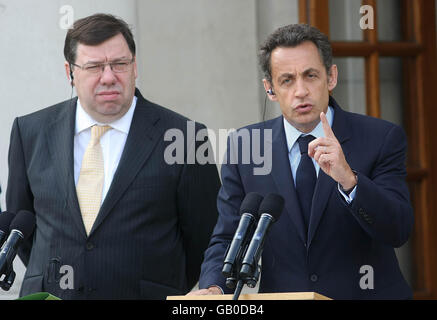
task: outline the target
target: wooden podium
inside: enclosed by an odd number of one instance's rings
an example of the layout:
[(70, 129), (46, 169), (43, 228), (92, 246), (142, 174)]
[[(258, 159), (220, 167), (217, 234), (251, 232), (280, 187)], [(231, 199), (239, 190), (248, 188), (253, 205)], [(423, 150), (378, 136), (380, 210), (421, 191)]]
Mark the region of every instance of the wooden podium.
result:
[[(312, 292), (294, 292), (292, 293), (271, 293), (249, 294), (241, 294), (238, 300), (333, 300), (318, 293)], [(200, 295), (178, 296), (168, 296), (166, 300), (232, 300), (233, 296), (232, 294), (228, 294), (224, 295)]]

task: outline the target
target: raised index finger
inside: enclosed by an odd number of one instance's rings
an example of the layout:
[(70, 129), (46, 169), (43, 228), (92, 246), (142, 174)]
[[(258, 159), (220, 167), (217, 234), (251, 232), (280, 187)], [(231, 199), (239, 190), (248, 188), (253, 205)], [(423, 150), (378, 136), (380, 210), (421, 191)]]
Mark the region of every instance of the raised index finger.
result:
[(321, 112), (320, 117), (322, 124), (323, 129), (325, 136), (325, 137), (330, 138), (335, 138), (335, 136), (329, 124), (326, 116), (324, 112)]

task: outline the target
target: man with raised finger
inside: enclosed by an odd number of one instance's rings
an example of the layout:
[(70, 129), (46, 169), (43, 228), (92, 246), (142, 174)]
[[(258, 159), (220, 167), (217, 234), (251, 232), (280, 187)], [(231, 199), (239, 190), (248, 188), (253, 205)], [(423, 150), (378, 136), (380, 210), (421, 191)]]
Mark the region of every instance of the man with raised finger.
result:
[[(260, 63), (265, 76), (264, 87), (270, 100), (278, 102), (283, 115), (272, 120), (246, 127), (249, 131), (272, 129), (272, 142), (261, 146), (261, 152), (272, 152), (272, 171), (266, 175), (253, 175), (255, 164), (225, 163), (222, 167), (222, 185), (218, 198), (219, 218), (203, 263), (198, 294), (231, 293), (221, 273), (225, 251), (238, 225), (238, 210), (245, 195), (251, 191), (265, 195), (272, 192), (280, 194), (285, 200), (284, 209), (278, 221), (272, 226), (264, 246), (259, 292), (290, 292), (313, 291), (335, 299), (407, 299), (412, 297), (412, 292), (401, 273), (394, 249), (401, 246), (408, 240), (414, 220), (405, 177), (406, 139), (402, 128), (386, 121), (344, 111), (330, 94), (337, 85), (338, 67), (332, 63), (332, 51), (328, 38), (318, 30), (307, 25), (290, 25), (277, 29), (260, 48)], [(236, 147), (229, 138), (228, 149)]]

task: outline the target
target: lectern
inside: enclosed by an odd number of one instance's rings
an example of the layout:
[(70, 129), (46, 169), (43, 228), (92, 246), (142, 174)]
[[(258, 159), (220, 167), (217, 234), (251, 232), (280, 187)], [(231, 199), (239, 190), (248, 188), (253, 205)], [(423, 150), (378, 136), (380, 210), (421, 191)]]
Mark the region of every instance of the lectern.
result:
[[(249, 294), (244, 294), (240, 295), (238, 300), (333, 300), (318, 293), (312, 292), (291, 292), (289, 293), (271, 293)], [(206, 295), (198, 296), (194, 295), (184, 296), (168, 296), (166, 300), (233, 300), (233, 294), (227, 294), (225, 295)]]

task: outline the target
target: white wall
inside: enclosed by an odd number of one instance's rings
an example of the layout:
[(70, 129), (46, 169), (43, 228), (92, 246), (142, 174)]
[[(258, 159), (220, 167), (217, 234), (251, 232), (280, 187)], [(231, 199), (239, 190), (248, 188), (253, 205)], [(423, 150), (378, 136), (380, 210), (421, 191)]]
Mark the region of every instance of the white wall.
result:
[(153, 8), (148, 1), (138, 1), (139, 52), (138, 57), (142, 63), (139, 85), (144, 95), (149, 99), (187, 116), (192, 119), (203, 123), (213, 129), (238, 127), (257, 121), (257, 101), (256, 91), (258, 81), (256, 51), (257, 44), (255, 6), (255, 2), (251, 0), (227, 1), (229, 0), (209, 1), (190, 0), (178, 1), (165, 0), (153, 3)]

